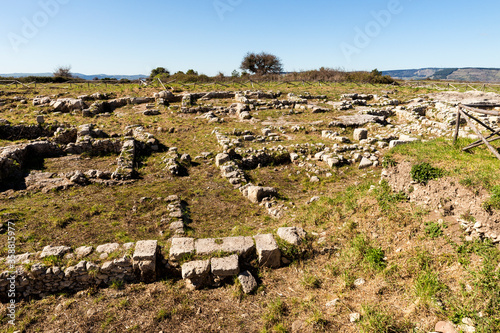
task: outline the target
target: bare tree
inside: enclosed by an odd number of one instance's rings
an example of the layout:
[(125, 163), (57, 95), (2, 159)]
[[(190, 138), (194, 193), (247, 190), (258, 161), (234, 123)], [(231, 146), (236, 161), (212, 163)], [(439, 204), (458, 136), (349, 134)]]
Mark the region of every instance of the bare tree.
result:
[(54, 77), (72, 78), (73, 76), (73, 74), (71, 72), (71, 66), (61, 66), (57, 68), (56, 69), (53, 73)]
[(242, 62), (240, 68), (245, 71), (249, 71), (252, 73), (262, 75), (273, 73), (274, 74), (278, 74), (283, 71), (283, 66), (280, 59), (276, 56), (268, 53), (263, 52), (259, 54), (253, 53), (247, 53)]

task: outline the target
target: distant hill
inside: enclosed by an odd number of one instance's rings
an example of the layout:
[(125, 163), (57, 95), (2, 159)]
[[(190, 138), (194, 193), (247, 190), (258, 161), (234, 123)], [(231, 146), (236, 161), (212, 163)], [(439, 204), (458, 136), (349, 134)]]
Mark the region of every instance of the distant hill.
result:
[[(121, 79), (135, 80), (148, 77), (148, 75), (117, 75), (101, 74), (87, 75), (79, 73), (71, 73), (76, 77), (87, 80), (92, 80), (95, 78), (101, 79), (108, 78), (112, 78), (120, 80)], [(0, 74), (0, 77), (7, 77), (18, 78), (22, 77), (33, 76), (48, 77), (53, 76), (53, 73), (13, 73), (9, 74)]]
[(412, 80), (434, 79), (439, 80), (470, 81), (489, 82), (489, 83), (496, 82), (500, 82), (500, 68), (423, 68), (421, 69), (393, 70), (383, 71), (383, 75), (388, 75), (395, 79)]

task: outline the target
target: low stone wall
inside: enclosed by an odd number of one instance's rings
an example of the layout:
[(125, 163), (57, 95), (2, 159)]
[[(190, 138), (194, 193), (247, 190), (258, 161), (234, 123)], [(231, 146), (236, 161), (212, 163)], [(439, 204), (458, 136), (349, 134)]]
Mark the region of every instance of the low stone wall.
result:
[[(160, 250), (156, 240), (139, 241), (135, 245), (135, 250), (132, 256), (128, 255), (99, 264), (84, 260), (65, 268), (58, 266), (49, 267), (42, 263), (33, 263), (29, 258), (36, 255), (27, 253), (16, 257), (16, 264), (24, 259), (24, 264), (16, 269), (15, 291), (18, 298), (41, 297), (51, 294), (64, 291), (74, 292), (86, 289), (92, 286), (107, 286), (115, 281), (119, 283), (140, 282), (151, 282), (156, 280), (158, 268), (161, 258)], [(58, 246), (48, 246), (40, 253), (39, 258), (60, 258), (70, 251), (70, 247)], [(12, 276), (12, 272), (6, 271), (0, 274), (0, 302), (7, 302), (8, 289), (12, 289), (8, 278)], [(118, 250), (119, 244), (105, 244), (96, 248), (96, 252), (103, 251), (101, 257), (105, 257), (110, 253)], [(92, 251), (92, 247), (82, 247), (75, 250), (75, 254), (69, 256), (88, 256)]]
[(49, 137), (53, 136), (55, 131), (48, 126), (36, 125), (0, 125), (0, 139), (4, 140), (8, 140), (12, 141), (25, 139), (28, 140), (32, 140), (43, 137)]
[[(164, 258), (156, 240), (146, 240), (120, 245), (116, 243), (103, 244), (96, 247), (83, 246), (73, 250), (65, 246), (46, 246), (40, 253), (26, 253), (13, 258), (16, 270), (0, 272), (0, 302), (8, 302), (9, 290), (13, 289), (11, 283), (11, 277), (15, 276), (15, 290), (17, 298), (42, 298), (48, 295), (60, 292), (75, 292), (94, 287), (105, 287), (114, 283), (118, 284), (143, 282), (150, 283), (167, 276), (173, 277), (182, 276), (189, 288), (215, 287), (220, 286), (224, 279), (237, 276), (241, 283), (244, 292), (251, 293), (257, 286), (257, 282), (250, 272), (245, 269), (255, 257), (260, 267), (279, 268), (287, 259), (283, 257), (273, 234), (264, 234), (255, 236), (195, 239), (191, 238), (172, 238), (168, 258)], [(276, 235), (291, 246), (300, 244), (306, 238), (306, 233), (301, 227), (278, 228)], [(81, 260), (77, 263), (66, 267), (62, 264), (50, 266), (49, 262), (59, 262), (63, 260)], [(9, 258), (2, 261), (8, 265), (12, 263)]]

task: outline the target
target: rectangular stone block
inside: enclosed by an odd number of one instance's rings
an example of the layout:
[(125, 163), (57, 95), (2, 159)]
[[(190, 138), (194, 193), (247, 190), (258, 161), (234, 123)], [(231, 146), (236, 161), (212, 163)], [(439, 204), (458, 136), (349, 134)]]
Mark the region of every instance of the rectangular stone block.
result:
[(280, 267), (281, 253), (277, 244), (272, 234), (262, 234), (254, 236), (255, 241), (259, 264), (263, 266), (274, 268)]
[(195, 249), (195, 243), (193, 238), (173, 238), (171, 244), (169, 255), (172, 260), (178, 260), (187, 255), (194, 253)]
[(226, 237), (222, 239), (223, 243), (222, 244), (222, 251), (229, 253), (236, 253), (244, 257), (251, 255), (255, 248), (254, 240), (249, 236), (247, 237), (240, 236), (236, 237)]
[(135, 251), (132, 258), (136, 261), (141, 261), (146, 260), (155, 261), (157, 256), (158, 250), (158, 245), (157, 240), (142, 240), (144, 241), (139, 241), (137, 242), (135, 247)]
[(221, 277), (233, 276), (239, 273), (239, 262), (237, 253), (227, 257), (219, 258), (211, 258), (211, 270), (213, 275)]
[(181, 266), (182, 274), (182, 278), (185, 279), (195, 279), (203, 277), (209, 274), (210, 270), (210, 261), (208, 260), (194, 260), (196, 261), (192, 261), (185, 263)]
[(197, 239), (195, 242), (195, 248), (196, 254), (201, 255), (208, 255), (221, 251), (222, 247), (221, 245), (222, 241), (218, 244), (218, 240), (217, 242), (216, 239), (212, 238), (207, 238), (203, 239)]

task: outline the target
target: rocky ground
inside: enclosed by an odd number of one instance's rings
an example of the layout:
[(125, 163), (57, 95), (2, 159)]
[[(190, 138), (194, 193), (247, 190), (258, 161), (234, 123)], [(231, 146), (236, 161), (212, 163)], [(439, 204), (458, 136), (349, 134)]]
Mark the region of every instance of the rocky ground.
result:
[[(180, 91), (179, 86), (166, 90), (152, 88), (114, 87), (97, 92), (84, 88), (1, 91), (0, 96), (0, 207), (2, 250), (2, 324), (6, 331), (131, 331), (196, 332), (200, 331), (293, 332), (325, 331), (366, 332), (490, 332), (500, 328), (498, 288), (480, 281), (498, 282), (500, 226), (492, 194), (500, 179), (487, 173), (500, 164), (481, 147), (472, 155), (455, 151), (451, 143), (458, 103), (497, 110), (500, 105), (500, 94), (473, 92), (441, 92), (408, 87), (338, 85), (252, 90), (226, 88), (222, 91)], [(15, 238), (17, 281), (16, 326), (9, 325), (8, 291), (10, 274), (9, 235)], [(412, 167), (426, 161), (445, 170), (441, 178), (422, 183), (412, 179)], [(461, 124), (459, 145), (478, 139), (466, 124)], [(499, 116), (474, 114), (486, 124), (498, 130)], [(479, 163), (478, 177), (462, 177), (472, 162)], [(424, 152), (437, 145), (432, 154)]]

